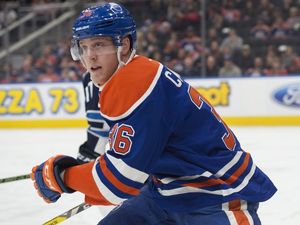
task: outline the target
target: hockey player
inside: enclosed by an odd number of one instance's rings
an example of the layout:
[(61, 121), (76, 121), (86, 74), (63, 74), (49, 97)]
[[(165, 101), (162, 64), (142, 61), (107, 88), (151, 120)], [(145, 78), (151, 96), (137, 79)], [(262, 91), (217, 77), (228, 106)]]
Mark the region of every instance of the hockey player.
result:
[(82, 80), (85, 98), (85, 106), (86, 116), (88, 123), (87, 135), (87, 139), (79, 148), (77, 159), (80, 163), (85, 163), (95, 159), (100, 155), (104, 154), (105, 145), (107, 144), (108, 138), (109, 127), (105, 121), (102, 117), (99, 110), (99, 89), (95, 86), (91, 80), (89, 72), (86, 72), (83, 76), (83, 80)]
[(109, 204), (118, 206), (98, 223), (102, 225), (148, 225), (166, 224), (181, 225), (185, 224), (194, 225), (228, 225), (237, 224), (241, 225), (260, 224), (257, 212), (259, 202), (266, 201), (277, 191), (272, 182), (254, 163), (249, 153), (243, 150), (237, 138), (211, 105), (194, 89), (177, 74), (157, 61), (135, 54), (136, 28), (133, 18), (123, 6), (113, 3), (104, 4), (84, 10), (76, 20), (73, 27), (73, 38), (71, 50), (74, 60), (80, 60), (90, 74), (92, 80), (99, 88), (101, 92), (99, 101), (101, 114), (111, 128), (109, 135), (109, 147), (104, 154), (92, 162), (80, 165), (74, 158), (63, 155), (54, 156), (32, 170), (32, 178), (39, 193), (47, 202), (56, 202), (62, 193), (82, 192), (85, 196), (85, 202), (92, 204)]

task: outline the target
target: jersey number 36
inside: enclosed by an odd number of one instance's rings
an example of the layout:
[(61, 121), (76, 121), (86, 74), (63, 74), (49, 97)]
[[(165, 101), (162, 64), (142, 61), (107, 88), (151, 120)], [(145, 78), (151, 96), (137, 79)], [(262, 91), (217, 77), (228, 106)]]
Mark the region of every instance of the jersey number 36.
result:
[(125, 124), (121, 124), (120, 126), (117, 122), (110, 131), (109, 134), (109, 141), (110, 149), (114, 151), (116, 153), (122, 155), (129, 153), (132, 145), (131, 137), (133, 137), (135, 133), (135, 132), (132, 126)]

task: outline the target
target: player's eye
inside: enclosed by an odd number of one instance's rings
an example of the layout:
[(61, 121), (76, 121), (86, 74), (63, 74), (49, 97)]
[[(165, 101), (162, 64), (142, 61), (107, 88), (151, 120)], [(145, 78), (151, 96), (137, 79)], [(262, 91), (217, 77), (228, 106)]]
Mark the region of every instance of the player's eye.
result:
[(97, 49), (102, 48), (106, 45), (102, 42), (97, 42), (95, 43), (94, 43), (92, 47)]

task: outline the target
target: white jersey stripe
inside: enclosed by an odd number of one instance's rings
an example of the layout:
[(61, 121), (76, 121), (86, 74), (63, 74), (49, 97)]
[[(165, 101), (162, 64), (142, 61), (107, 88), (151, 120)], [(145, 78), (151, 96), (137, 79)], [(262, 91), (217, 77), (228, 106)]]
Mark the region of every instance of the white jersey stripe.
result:
[[(167, 184), (174, 181), (179, 180), (177, 181), (191, 180), (196, 179), (202, 177), (209, 177), (213, 175), (213, 174), (208, 171), (205, 172), (199, 175), (188, 176), (184, 176), (176, 178), (171, 178), (167, 177), (159, 180), (164, 184)], [(239, 161), (243, 153), (244, 152), (238, 151), (232, 160), (228, 163), (215, 174), (216, 177), (221, 177), (230, 169)]]
[(88, 110), (87, 109), (86, 114), (90, 113), (94, 113), (99, 114), (100, 113), (99, 110)]
[[(227, 202), (222, 204), (222, 209), (227, 216), (228, 219), (230, 223), (230, 225), (238, 225), (235, 217), (233, 211), (230, 211), (229, 208), (229, 203)], [(240, 199), (241, 204), (241, 208), (240, 210), (244, 213), (247, 218), (248, 221), (250, 225), (254, 225), (254, 222), (252, 217), (247, 209), (247, 201), (241, 200)]]
[(235, 217), (233, 212), (229, 210), (229, 203), (227, 202), (222, 204), (222, 209), (226, 215), (230, 224), (231, 225), (238, 225), (238, 224)]
[(253, 219), (248, 210), (243, 210), (244, 213), (247, 218), (250, 225), (254, 225), (254, 223)]
[(221, 169), (215, 174), (217, 177), (221, 177), (230, 169), (238, 162), (241, 157), (243, 153), (242, 151), (237, 151), (237, 152), (233, 159)]
[(98, 163), (98, 162), (99, 157), (95, 162), (93, 168), (92, 172), (94, 180), (97, 186), (100, 193), (110, 202), (116, 205), (117, 205), (126, 200), (126, 199), (121, 198), (117, 196), (112, 192), (111, 192), (109, 188), (108, 189), (104, 183), (103, 185), (103, 183), (98, 175), (96, 168), (96, 166)]
[(253, 219), (248, 210), (248, 205), (247, 201), (243, 200), (241, 200), (241, 209), (247, 218), (250, 225), (254, 225), (254, 223)]
[(120, 173), (125, 177), (136, 182), (138, 182), (142, 184), (146, 181), (149, 176), (149, 175), (132, 167), (128, 165), (122, 160), (114, 157), (109, 154), (106, 154), (106, 155), (109, 160)]
[(238, 225), (238, 224), (232, 211), (229, 210), (229, 204), (230, 203), (226, 202), (222, 204), (222, 209), (226, 215), (230, 224), (231, 225)]
[(188, 176), (184, 176), (176, 178), (171, 178), (167, 177), (159, 180), (164, 184), (167, 184), (174, 181), (178, 180), (180, 181), (191, 180), (196, 179), (202, 177), (209, 177), (213, 175), (213, 174), (207, 171), (199, 175)]
[(222, 204), (222, 210), (225, 211), (229, 211), (229, 203), (227, 202), (223, 203)]
[(255, 171), (256, 168), (255, 164), (253, 164), (250, 171), (244, 179), (242, 183), (236, 187), (235, 188), (231, 188), (224, 190), (221, 189), (212, 191), (199, 188), (191, 187), (183, 187), (167, 190), (163, 190), (159, 188), (158, 189), (159, 193), (165, 196), (169, 196), (181, 194), (192, 193), (205, 193), (209, 194), (218, 195), (227, 196), (240, 191), (241, 190), (248, 184)]
[(248, 208), (248, 206), (247, 201), (243, 200), (240, 200), (241, 204), (241, 210), (247, 210)]

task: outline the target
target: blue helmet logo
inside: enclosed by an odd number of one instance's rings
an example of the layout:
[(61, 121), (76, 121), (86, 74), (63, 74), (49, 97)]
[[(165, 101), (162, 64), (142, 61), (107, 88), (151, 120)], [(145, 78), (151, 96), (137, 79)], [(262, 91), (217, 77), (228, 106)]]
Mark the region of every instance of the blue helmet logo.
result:
[(89, 9), (85, 9), (87, 10), (83, 10), (81, 14), (80, 19), (82, 19), (86, 17), (88, 17), (92, 15), (92, 11)]
[(300, 107), (300, 84), (294, 84), (286, 86), (285, 86), (278, 89), (273, 93), (273, 98), (278, 102), (286, 106), (296, 107)]

